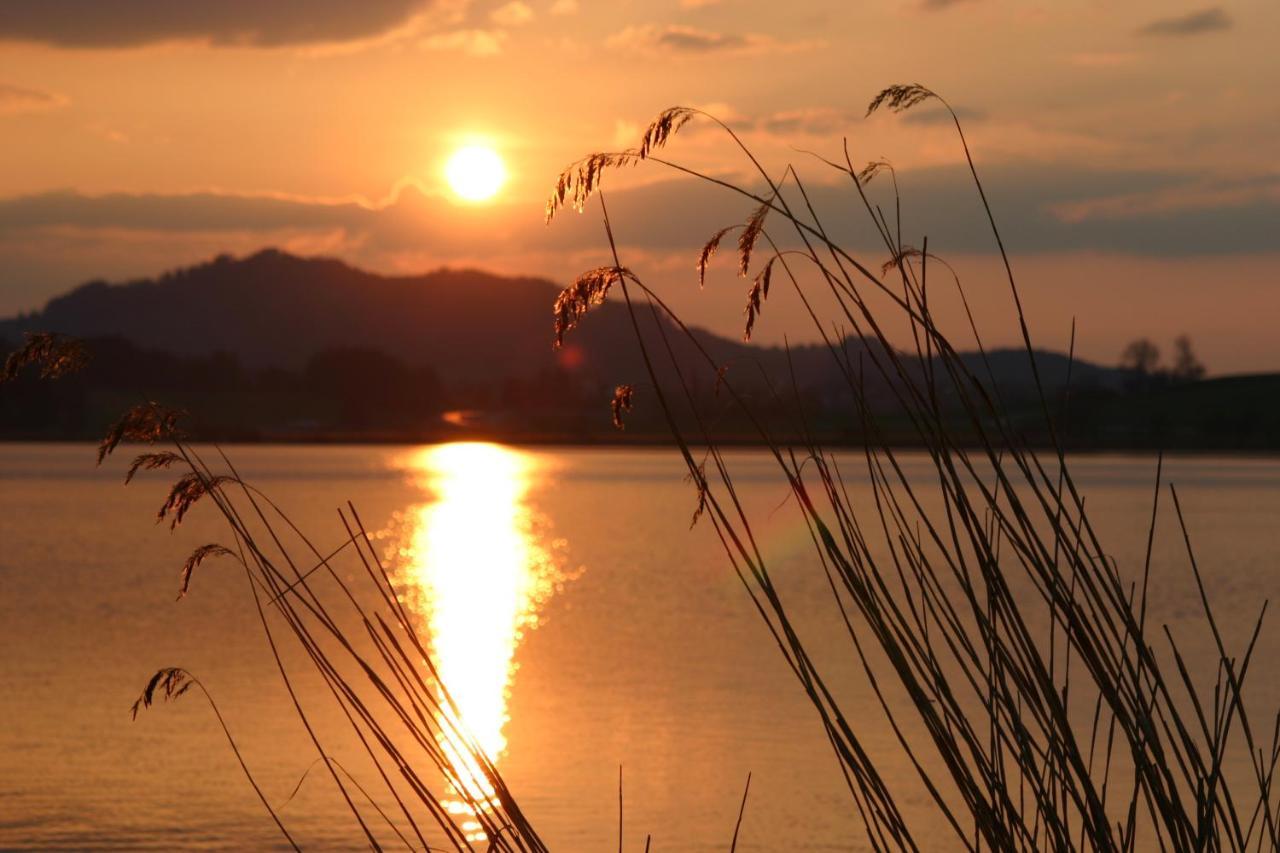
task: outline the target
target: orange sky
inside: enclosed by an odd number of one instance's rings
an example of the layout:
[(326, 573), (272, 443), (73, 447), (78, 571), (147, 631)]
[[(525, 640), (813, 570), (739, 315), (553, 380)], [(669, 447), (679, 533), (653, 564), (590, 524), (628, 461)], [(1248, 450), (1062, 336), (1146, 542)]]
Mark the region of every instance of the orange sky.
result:
[[(828, 170), (795, 148), (838, 156), (845, 135), (857, 161), (887, 156), (899, 168), (905, 203), (904, 226), (952, 259), (984, 307), (993, 340), (1013, 341), (990, 247), (959, 169), (961, 150), (935, 110), (864, 120), (865, 102), (887, 83), (922, 81), (958, 106), (1009, 242), (1040, 341), (1063, 348), (1074, 315), (1084, 356), (1112, 363), (1127, 340), (1142, 333), (1163, 342), (1186, 330), (1213, 372), (1280, 369), (1280, 166), (1279, 7), (1271, 0), (1222, 3), (974, 0), (883, 0), (859, 3), (657, 0), (653, 2), (338, 0), (175, 4), (158, 0), (64, 0), (0, 6), (0, 130), (6, 141), (0, 180), (0, 316), (34, 308), (83, 280), (149, 275), (224, 251), (249, 252), (266, 245), (337, 256), (374, 270), (415, 272), (450, 263), (563, 278), (606, 259), (597, 216), (573, 217), (548, 229), (541, 224), (543, 199), (559, 168), (587, 151), (631, 145), (655, 112), (674, 103), (701, 105), (734, 124), (773, 171), (795, 162), (840, 231), (876, 266), (883, 260)], [(748, 214), (743, 202), (689, 186), (656, 168), (610, 176), (628, 264), (665, 289), (693, 321), (729, 334), (738, 331), (745, 286), (725, 269), (697, 292), (692, 261), (705, 235)], [(442, 163), (459, 145), (484, 139), (505, 157), (511, 180), (492, 205), (460, 206), (442, 183)], [(744, 161), (715, 133), (690, 128), (669, 149), (674, 158), (728, 176), (746, 175)], [(759, 339), (779, 340), (793, 309), (783, 297), (757, 328)]]

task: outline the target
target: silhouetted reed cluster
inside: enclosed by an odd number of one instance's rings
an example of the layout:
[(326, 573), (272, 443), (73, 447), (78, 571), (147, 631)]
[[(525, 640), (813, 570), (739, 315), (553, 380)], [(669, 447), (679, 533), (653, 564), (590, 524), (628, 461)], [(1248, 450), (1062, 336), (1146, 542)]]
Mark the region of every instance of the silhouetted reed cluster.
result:
[[(175, 469), (182, 471), (156, 514), (175, 528), (196, 504), (212, 504), (225, 522), (227, 541), (198, 546), (181, 567), (179, 598), (189, 593), (196, 570), (212, 559), (234, 564), (245, 573), (248, 597), (259, 618), (267, 644), (299, 720), (315, 752), (315, 764), (323, 766), (349, 812), (355, 837), (374, 850), (389, 844), (414, 849), (537, 851), (545, 849), (493, 764), (467, 730), (354, 506), (340, 512), (345, 536), (337, 548), (322, 552), (272, 501), (244, 480), (220, 450), (217, 473), (179, 431), (181, 413), (149, 402), (131, 409), (103, 440), (98, 457), (105, 460), (124, 440), (168, 444), (169, 450), (139, 454), (128, 468), (126, 483), (141, 470)], [(177, 699), (196, 686), (208, 700), (250, 784), (289, 844), (298, 849), (298, 841), (256, 780), (213, 699), (195, 676), (181, 668), (167, 667), (156, 672), (131, 710), (134, 716), (157, 701)], [(283, 646), (296, 642), (327, 690), (296, 689), (300, 676)], [(344, 750), (355, 745), (368, 760), (363, 784), (334, 760), (333, 737)], [(331, 718), (334, 706), (349, 728), (339, 736), (317, 724), (320, 717)]]
[[(1201, 610), (1201, 624), (1216, 654), (1216, 672), (1194, 671), (1168, 627), (1154, 632), (1147, 619), (1152, 542), (1164, 484), (1157, 463), (1146, 561), (1123, 569), (1106, 555), (1056, 433), (1063, 399), (1049, 399), (1040, 380), (1017, 284), (957, 114), (945, 100), (920, 85), (889, 87), (869, 103), (868, 114), (937, 102), (951, 118), (1001, 257), (1051, 449), (1033, 452), (1006, 411), (959, 281), (922, 239), (918, 249), (904, 242), (900, 210), (885, 212), (867, 196), (868, 183), (893, 168), (881, 159), (856, 168), (845, 144), (843, 162), (822, 161), (842, 173), (889, 259), (882, 264), (861, 258), (826, 229), (794, 167), (771, 175), (730, 126), (696, 109), (664, 111), (635, 149), (586, 157), (562, 173), (547, 204), (548, 219), (569, 203), (581, 210), (608, 169), (649, 161), (721, 187), (751, 205), (743, 222), (717, 231), (696, 256), (698, 284), (725, 236), (738, 231), (738, 273), (746, 278), (766, 246), (769, 252), (747, 291), (744, 336), (749, 337), (776, 276), (793, 288), (856, 404), (850, 416), (869, 438), (859, 453), (834, 455), (811, 438), (798, 389), (776, 388), (778, 399), (794, 399), (785, 433), (805, 438), (784, 446), (758, 411), (760, 400), (740, 391), (661, 296), (623, 265), (602, 196), (600, 202), (614, 265), (585, 273), (556, 303), (557, 342), (616, 285), (629, 311), (647, 375), (634, 396), (662, 409), (697, 492), (697, 512), (710, 520), (735, 571), (821, 721), (873, 849), (916, 849), (938, 842), (937, 826), (949, 827), (955, 847), (964, 849), (1235, 850), (1280, 848), (1274, 774), (1280, 754), (1280, 715), (1256, 719), (1243, 694), (1266, 607), (1262, 604), (1243, 650), (1229, 650), (1194, 555), (1176, 490), (1169, 488)], [(701, 353), (724, 406), (748, 418), (781, 472), (812, 539), (813, 569), (824, 577), (845, 639), (836, 649), (815, 647), (779, 590), (713, 427), (719, 412), (693, 392), (700, 378), (676, 357), (673, 334)], [(662, 150), (692, 118), (713, 122), (744, 157), (754, 177), (738, 183), (674, 162)], [(862, 694), (875, 696), (908, 777), (885, 770), (884, 744), (870, 741), (887, 729), (851, 717), (824, 661), (835, 655), (859, 662)], [(915, 442), (928, 455), (928, 475), (912, 477), (863, 391), (874, 375), (886, 379)], [(981, 366), (962, 360), (936, 316), (939, 265), (958, 292)], [(962, 441), (945, 427), (940, 400), (955, 399), (978, 441)], [(850, 463), (863, 468), (873, 497), (856, 503), (845, 486)], [(902, 804), (923, 795), (933, 814), (923, 822), (909, 818)], [(831, 336), (839, 322), (868, 344), (855, 351)], [(816, 294), (836, 309), (834, 318), (818, 312)], [(910, 329), (905, 348), (886, 329)]]

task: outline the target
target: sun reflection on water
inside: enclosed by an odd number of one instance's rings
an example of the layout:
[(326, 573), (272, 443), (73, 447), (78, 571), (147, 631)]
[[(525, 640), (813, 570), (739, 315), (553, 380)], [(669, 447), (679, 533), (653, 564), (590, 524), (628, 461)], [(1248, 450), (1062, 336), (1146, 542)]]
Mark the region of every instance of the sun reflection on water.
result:
[[(562, 544), (539, 535), (545, 526), (528, 505), (528, 492), (545, 473), (544, 464), (531, 454), (496, 444), (467, 442), (428, 447), (409, 456), (406, 466), (433, 498), (406, 511), (398, 561), (409, 607), (422, 619), (437, 670), (457, 706), (464, 725), (488, 757), (496, 762), (505, 751), (508, 690), (516, 667), (515, 652), (524, 632), (537, 624), (537, 609), (565, 577), (556, 566), (555, 554)], [(444, 749), (478, 781), (484, 776), (455, 746), (445, 742)], [(485, 781), (469, 794), (480, 802), (494, 795)], [(462, 803), (445, 803), (455, 814)]]

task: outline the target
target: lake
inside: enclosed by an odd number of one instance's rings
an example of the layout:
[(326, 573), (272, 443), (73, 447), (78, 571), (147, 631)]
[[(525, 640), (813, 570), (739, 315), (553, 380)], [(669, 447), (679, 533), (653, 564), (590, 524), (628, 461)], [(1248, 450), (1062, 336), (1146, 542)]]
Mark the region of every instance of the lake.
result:
[[(336, 548), (345, 536), (336, 510), (351, 500), (387, 559), (476, 737), (492, 754), (531, 820), (554, 850), (617, 850), (619, 771), (622, 767), (625, 849), (686, 850), (727, 850), (748, 772), (753, 776), (738, 846), (744, 850), (858, 850), (865, 842), (831, 747), (707, 523), (689, 527), (697, 497), (674, 450), (522, 448), (483, 444), (429, 446), (237, 446), (227, 450), (239, 469), (322, 547)], [(146, 472), (127, 488), (122, 485), (129, 447), (98, 469), (89, 445), (0, 444), (0, 849), (257, 849), (281, 847), (281, 838), (246, 782), (207, 704), (193, 694), (146, 711), (131, 723), (129, 708), (157, 667), (185, 666), (212, 694), (257, 779), (305, 850), (363, 847), (326, 777), (308, 771), (315, 759), (275, 669), (242, 570), (231, 561), (207, 562), (194, 574), (189, 595), (176, 601), (181, 564), (196, 546), (226, 538), (214, 507), (198, 504), (174, 534), (153, 521), (173, 475)], [(1263, 599), (1280, 589), (1280, 460), (1179, 456), (1165, 461), (1165, 478), (1176, 483), (1214, 604), (1229, 620), (1229, 641), (1239, 643)], [(743, 450), (729, 454), (773, 572), (816, 647), (841, 631), (803, 523), (766, 454)], [(1096, 455), (1071, 462), (1105, 546), (1121, 566), (1140, 566), (1146, 545), (1155, 459)], [(1175, 517), (1164, 511), (1157, 526), (1150, 619), (1190, 635), (1199, 607)], [(860, 692), (857, 662), (837, 653), (822, 662), (873, 743), (889, 739), (876, 703)], [(1263, 707), (1280, 704), (1280, 630), (1265, 631), (1251, 695)], [(904, 468), (927, 483), (928, 459), (907, 453)], [(870, 494), (866, 481), (847, 482), (855, 503)], [(1208, 645), (1188, 639), (1194, 659), (1208, 660)], [(904, 808), (926, 814), (929, 805), (916, 796)], [(950, 844), (941, 826), (924, 842)], [(321, 689), (300, 676), (301, 689)]]

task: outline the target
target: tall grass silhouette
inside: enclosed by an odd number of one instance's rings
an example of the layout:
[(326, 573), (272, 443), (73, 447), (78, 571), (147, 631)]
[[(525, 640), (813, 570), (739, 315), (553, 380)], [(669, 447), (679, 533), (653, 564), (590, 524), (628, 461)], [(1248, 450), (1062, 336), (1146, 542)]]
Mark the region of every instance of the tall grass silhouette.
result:
[[(179, 597), (188, 594), (203, 564), (211, 560), (232, 561), (244, 571), (249, 596), (293, 708), (315, 752), (315, 765), (323, 767), (348, 810), (356, 837), (375, 850), (389, 844), (416, 849), (539, 851), (546, 849), (489, 757), (472, 737), (356, 511), (350, 504), (340, 513), (345, 537), (337, 548), (323, 552), (270, 499), (241, 477), (229, 458), (218, 450), (215, 470), (180, 431), (180, 413), (150, 402), (131, 409), (98, 448), (100, 463), (124, 441), (162, 443), (167, 449), (137, 455), (127, 470), (126, 483), (140, 470), (180, 470), (156, 517), (176, 527), (197, 503), (212, 503), (225, 522), (228, 540), (197, 547), (182, 566)], [(195, 686), (208, 700), (251, 786), (291, 847), (299, 846), (278, 811), (261, 790), (212, 697), (192, 674), (181, 668), (165, 667), (150, 678), (132, 711), (134, 717), (157, 701), (178, 699)], [(286, 643), (297, 643), (326, 689), (299, 689), (299, 673), (286, 666)], [(368, 774), (363, 785), (333, 758), (334, 738), (367, 758)], [(323, 704), (333, 702), (348, 726), (341, 737), (315, 724)]]
[[(598, 194), (613, 263), (582, 274), (554, 303), (555, 338), (558, 343), (615, 289), (621, 292), (647, 374), (645, 388), (621, 386), (612, 403), (614, 419), (646, 397), (661, 410), (696, 490), (697, 510), (714, 526), (729, 562), (821, 721), (872, 849), (919, 849), (944, 824), (961, 849), (1235, 850), (1280, 848), (1280, 805), (1272, 786), (1280, 750), (1280, 714), (1257, 720), (1243, 695), (1267, 605), (1262, 603), (1243, 649), (1229, 650), (1202, 576), (1175, 488), (1167, 488), (1181, 530), (1203, 629), (1216, 653), (1216, 672), (1194, 672), (1169, 628), (1153, 629), (1148, 620), (1153, 538), (1164, 489), (1162, 463), (1155, 465), (1151, 524), (1143, 565), (1123, 569), (1108, 558), (1057, 434), (1062, 399), (1041, 381), (1016, 278), (956, 110), (920, 84), (887, 87), (870, 102), (867, 113), (904, 111), (930, 101), (943, 109), (951, 120), (1003, 266), (1050, 448), (1035, 451), (1007, 415), (981, 337), (959, 281), (922, 238), (918, 249), (904, 241), (900, 208), (886, 214), (867, 194), (881, 173), (897, 178), (884, 160), (855, 167), (846, 141), (842, 162), (822, 161), (840, 173), (888, 256), (882, 265), (862, 258), (825, 227), (798, 172), (790, 166), (773, 176), (729, 125), (700, 110), (679, 106), (662, 112), (632, 150), (591, 154), (560, 174), (546, 208), (548, 222), (566, 206), (580, 210)], [(866, 443), (854, 456), (872, 487), (869, 505), (855, 502), (845, 484), (850, 460), (812, 439), (798, 388), (774, 388), (776, 399), (791, 402), (785, 431), (777, 431), (658, 293), (621, 260), (600, 183), (610, 170), (647, 162), (719, 187), (744, 201), (744, 220), (717, 231), (695, 256), (699, 284), (725, 237), (736, 233), (738, 273), (752, 279), (745, 300), (744, 337), (749, 338), (777, 280), (793, 288), (852, 398)], [(845, 638), (836, 649), (814, 647), (795, 611), (784, 602), (713, 425), (717, 414), (696, 390), (712, 375), (724, 404), (746, 418), (777, 465), (812, 537), (812, 569), (823, 574)], [(682, 164), (665, 153), (676, 134), (691, 121), (709, 122), (744, 158), (754, 177), (741, 183)], [(867, 741), (886, 729), (852, 718), (821, 659), (834, 654), (855, 659), (880, 708), (908, 778), (886, 772), (881, 745)], [(869, 378), (882, 379), (929, 465), (925, 477), (911, 477), (866, 391)], [(954, 286), (965, 310), (960, 333), (977, 345), (980, 365), (971, 369), (934, 313), (940, 288)], [(909, 819), (902, 803), (919, 790), (933, 809), (926, 822)], [(969, 430), (963, 443), (943, 418), (944, 405), (958, 407)], [(831, 336), (835, 319), (865, 343), (854, 351)], [(896, 322), (911, 332), (905, 350), (887, 332)], [(820, 315), (814, 290), (835, 307), (835, 318)], [(698, 364), (676, 356), (681, 337)], [(786, 445), (775, 434), (802, 436)]]

